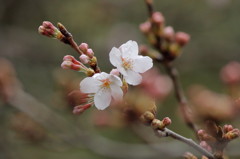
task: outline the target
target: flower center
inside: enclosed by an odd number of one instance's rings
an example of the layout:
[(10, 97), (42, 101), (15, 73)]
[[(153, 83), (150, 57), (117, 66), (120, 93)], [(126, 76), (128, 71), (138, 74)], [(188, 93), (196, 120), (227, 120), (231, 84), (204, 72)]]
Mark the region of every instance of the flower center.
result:
[(122, 58), (122, 67), (126, 70), (133, 68), (132, 67), (132, 60), (126, 58)]
[(102, 81), (101, 79), (102, 85), (100, 85), (104, 88), (110, 88), (111, 81), (108, 79), (103, 79)]

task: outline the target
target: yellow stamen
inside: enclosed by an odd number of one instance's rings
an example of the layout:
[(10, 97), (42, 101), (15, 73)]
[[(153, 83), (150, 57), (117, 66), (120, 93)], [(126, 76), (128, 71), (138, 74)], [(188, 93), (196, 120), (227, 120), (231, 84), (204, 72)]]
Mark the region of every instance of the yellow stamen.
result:
[(127, 70), (132, 68), (132, 60), (127, 59), (123, 58), (122, 59), (122, 63), (123, 61), (122, 66), (123, 68)]

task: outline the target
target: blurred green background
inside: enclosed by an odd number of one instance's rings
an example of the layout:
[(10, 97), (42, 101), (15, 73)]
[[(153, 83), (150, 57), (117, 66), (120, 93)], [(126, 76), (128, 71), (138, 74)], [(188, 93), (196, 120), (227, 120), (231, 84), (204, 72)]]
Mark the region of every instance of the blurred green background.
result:
[[(73, 35), (75, 39), (78, 43), (87, 42), (94, 51), (98, 59), (100, 67), (107, 72), (111, 71), (111, 67), (108, 57), (109, 52), (113, 46), (117, 47), (129, 40), (134, 40), (141, 44), (146, 42), (145, 38), (138, 29), (139, 24), (143, 22), (147, 19), (147, 14), (146, 7), (143, 0), (72, 0), (66, 1), (54, 0), (50, 1), (44, 0), (39, 1), (27, 0), (0, 0), (0, 56), (11, 61), (15, 68), (19, 79), (25, 91), (32, 95), (41, 102), (53, 108), (57, 113), (65, 115), (64, 109), (59, 109), (56, 103), (61, 103), (62, 95), (54, 96), (59, 89), (56, 85), (56, 70), (60, 69), (63, 56), (69, 54), (77, 57), (77, 53), (68, 46), (46, 37), (39, 35), (37, 30), (43, 21), (48, 20), (55, 24), (59, 22), (63, 23)], [(205, 85), (209, 88), (221, 92), (225, 90), (219, 78), (219, 71), (223, 65), (233, 60), (239, 61), (240, 57), (240, 49), (239, 45), (240, 39), (240, 14), (239, 9), (240, 5), (240, 1), (234, 0), (201, 0), (197, 1), (189, 0), (156, 0), (155, 5), (155, 9), (160, 11), (166, 16), (167, 24), (173, 26), (176, 31), (183, 31), (191, 34), (191, 41), (186, 47), (181, 57), (177, 59), (176, 64), (181, 74), (182, 83), (186, 89), (192, 84), (199, 83)], [(82, 147), (65, 148), (64, 146), (55, 149), (54, 146), (47, 146), (26, 141), (18, 136), (11, 128), (9, 120), (11, 116), (18, 111), (1, 101), (0, 110), (1, 135), (0, 144), (0, 158), (26, 159), (35, 158), (57, 159), (67, 158), (71, 159), (80, 158), (106, 158)], [(171, 128), (187, 136), (193, 137), (193, 135), (183, 123), (175, 109), (176, 104), (175, 99), (170, 97), (169, 99), (161, 109), (161, 115), (169, 116), (175, 120)], [(116, 130), (102, 129), (99, 133), (112, 139), (127, 142), (141, 142), (134, 135), (125, 128), (121, 129)], [(81, 120), (85, 117), (71, 117), (70, 113), (67, 115), (70, 120)], [(66, 73), (65, 69), (58, 72)], [(77, 72), (72, 74), (78, 76)]]

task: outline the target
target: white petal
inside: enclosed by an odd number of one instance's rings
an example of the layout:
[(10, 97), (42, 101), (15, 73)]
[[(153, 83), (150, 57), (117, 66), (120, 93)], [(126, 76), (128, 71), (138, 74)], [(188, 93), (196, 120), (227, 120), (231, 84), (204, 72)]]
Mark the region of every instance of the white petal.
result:
[(101, 88), (99, 87), (101, 83), (94, 78), (92, 77), (88, 77), (84, 79), (83, 79), (80, 84), (80, 90), (84, 93), (95, 93)]
[(125, 78), (127, 83), (131, 85), (136, 85), (140, 84), (142, 80), (142, 76), (138, 73), (135, 72), (131, 70), (128, 70), (127, 72), (127, 76), (124, 76), (124, 78)]
[(111, 94), (114, 99), (118, 101), (122, 100), (123, 96), (123, 92), (120, 86), (116, 85), (117, 84), (112, 84), (111, 86), (110, 84), (111, 90)]
[(134, 41), (131, 40), (126, 43), (122, 45), (121, 45), (119, 49), (120, 49), (122, 53), (122, 57), (125, 58), (134, 58), (138, 56), (139, 49), (138, 48), (138, 44)]
[(121, 54), (120, 50), (114, 47), (113, 47), (109, 54), (110, 61), (112, 65), (116, 67), (122, 64), (121, 55)]
[(121, 66), (118, 66), (117, 68), (120, 73), (125, 76), (127, 75), (127, 73), (125, 69)]
[(110, 78), (109, 78), (112, 83), (117, 85), (118, 86), (122, 86), (122, 82), (120, 78), (119, 77), (115, 75), (111, 75)]
[(150, 69), (153, 65), (153, 62), (151, 58), (147, 56), (139, 56), (138, 58), (134, 59), (133, 64), (133, 70), (136, 72), (143, 73)]
[(94, 103), (97, 108), (97, 109), (102, 110), (103, 110), (109, 106), (111, 101), (111, 90), (109, 89), (101, 89), (95, 94), (94, 99)]
[(102, 80), (106, 79), (110, 77), (110, 76), (111, 75), (104, 72), (100, 72), (102, 73), (98, 73), (93, 76), (93, 78), (97, 79), (98, 80)]

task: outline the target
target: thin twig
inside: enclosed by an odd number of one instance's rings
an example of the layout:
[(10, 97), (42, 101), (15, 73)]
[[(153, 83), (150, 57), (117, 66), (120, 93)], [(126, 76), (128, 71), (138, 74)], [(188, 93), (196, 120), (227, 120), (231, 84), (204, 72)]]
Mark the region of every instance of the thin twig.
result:
[(168, 137), (169, 136), (175, 139), (185, 143), (187, 144), (196, 150), (210, 159), (214, 159), (216, 157), (212, 156), (214, 155), (212, 154), (203, 148), (191, 139), (185, 137), (169, 129), (165, 128), (164, 130), (156, 130), (157, 135), (162, 136)]
[(184, 120), (188, 126), (192, 129), (197, 133), (197, 129), (195, 125), (190, 118), (188, 112), (187, 104), (187, 100), (185, 96), (184, 92), (180, 83), (178, 72), (176, 68), (174, 67), (173, 67), (172, 63), (168, 62), (167, 62), (165, 63), (164, 64), (165, 68), (168, 74), (172, 80), (173, 81), (175, 96), (178, 102), (181, 109), (181, 110)]
[[(197, 129), (195, 125), (190, 118), (188, 114), (188, 107), (186, 98), (183, 90), (181, 85), (179, 81), (178, 73), (177, 69), (173, 67), (172, 63), (167, 60), (165, 61), (160, 60), (162, 61), (156, 60), (159, 62), (163, 64), (168, 74), (171, 78), (173, 82), (175, 94), (175, 96), (179, 104), (184, 120), (188, 126), (189, 127), (196, 133), (197, 131)], [(157, 42), (155, 46), (154, 47), (160, 52), (166, 56), (169, 54), (164, 50), (163, 49), (161, 43), (161, 39), (160, 37), (156, 35)], [(145, 0), (145, 2), (147, 6), (149, 17), (150, 18), (152, 17), (153, 11), (153, 4), (152, 0)]]
[(145, 0), (145, 2), (147, 6), (149, 17), (151, 17), (154, 11), (152, 3), (154, 2), (151, 0)]
[(68, 31), (66, 31), (68, 30), (64, 27), (65, 26), (60, 23), (58, 23), (58, 27), (60, 31), (65, 37), (64, 41), (69, 44), (73, 49), (74, 47), (74, 51), (75, 49), (80, 55), (84, 54), (79, 48), (77, 44), (74, 40), (72, 34)]
[[(85, 53), (83, 52), (82, 52), (77, 44), (74, 40), (72, 34), (65, 28), (63, 24), (59, 23), (58, 22), (58, 27), (60, 31), (64, 36), (65, 37), (61, 40), (65, 43), (68, 44), (81, 55)], [(97, 60), (95, 59), (95, 63), (94, 64), (90, 64), (90, 66), (94, 71), (96, 73), (102, 72), (101, 71), (99, 67), (98, 68)], [(97, 57), (92, 57), (94, 58), (96, 58)]]

